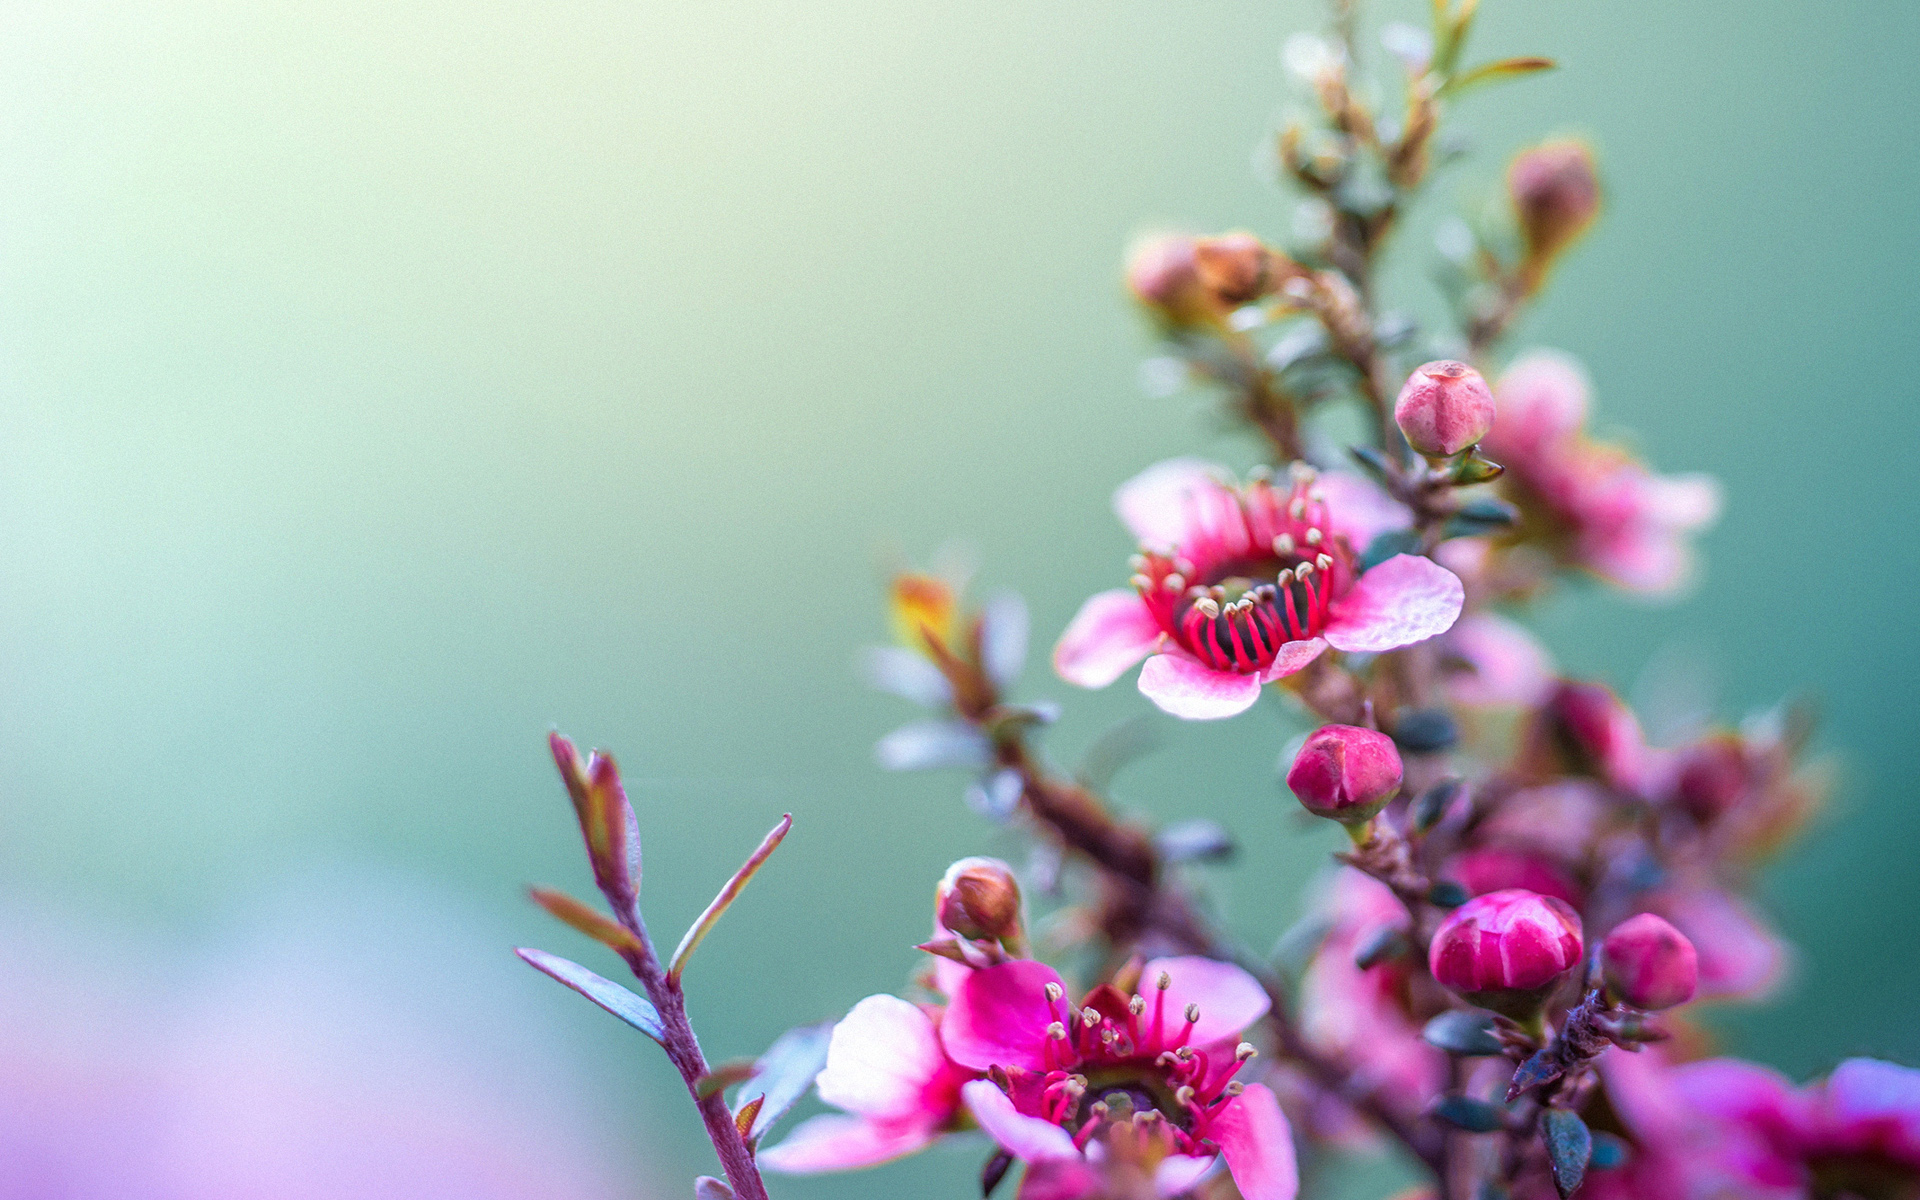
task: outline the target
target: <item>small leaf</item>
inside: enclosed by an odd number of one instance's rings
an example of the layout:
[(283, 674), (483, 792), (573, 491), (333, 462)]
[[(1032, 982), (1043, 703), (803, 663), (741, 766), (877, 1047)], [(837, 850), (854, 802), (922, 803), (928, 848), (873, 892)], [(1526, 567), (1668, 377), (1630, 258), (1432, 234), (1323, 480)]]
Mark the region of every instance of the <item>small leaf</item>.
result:
[(1477, 536), (1512, 527), (1520, 521), (1521, 515), (1515, 506), (1496, 497), (1479, 497), (1460, 507), (1449, 519), (1443, 530), (1443, 538)]
[(1445, 709), (1428, 708), (1406, 711), (1399, 714), (1392, 729), (1393, 740), (1404, 750), (1413, 753), (1438, 753), (1453, 747), (1459, 741), (1459, 729), (1455, 720)]
[(1595, 1133), (1593, 1137), (1593, 1144), (1588, 1167), (1595, 1170), (1613, 1169), (1625, 1164), (1631, 1153), (1629, 1145), (1625, 1140), (1615, 1135), (1604, 1133)]
[(1364, 939), (1356, 950), (1354, 960), (1356, 968), (1364, 971), (1388, 961), (1406, 955), (1411, 949), (1411, 944), (1405, 933), (1396, 926), (1388, 925), (1376, 929)]
[(613, 757), (594, 750), (583, 760), (574, 744), (556, 731), (549, 737), (550, 749), (572, 803), (587, 847), (597, 886), (619, 907), (630, 905), (640, 887), (640, 859), (637, 826)]
[(827, 1021), (792, 1029), (780, 1036), (753, 1065), (745, 1090), (762, 1093), (763, 1103), (749, 1131), (749, 1137), (756, 1142), (804, 1095), (824, 1067), (835, 1022)]
[(1489, 62), (1468, 70), (1449, 81), (1441, 90), (1441, 95), (1457, 95), (1467, 90), (1487, 83), (1516, 78), (1552, 69), (1558, 65), (1553, 60), (1541, 57), (1524, 56)]
[(1376, 535), (1369, 544), (1362, 559), (1361, 568), (1363, 572), (1399, 554), (1418, 553), (1420, 536), (1411, 530), (1389, 530)]
[(1011, 1154), (1003, 1150), (998, 1150), (984, 1165), (980, 1176), (982, 1200), (991, 1196), (1007, 1174), (1015, 1160)]
[(1427, 893), (1427, 901), (1437, 907), (1448, 909), (1458, 908), (1471, 899), (1471, 895), (1463, 885), (1455, 881), (1443, 879), (1433, 882)]
[(532, 886), (529, 890), (532, 899), (550, 914), (580, 932), (619, 953), (638, 953), (642, 949), (638, 939), (628, 930), (583, 902), (556, 890)]
[(694, 1200), (735, 1200), (735, 1192), (725, 1181), (712, 1177), (702, 1176), (695, 1179)]
[(746, 861), (727, 882), (706, 909), (686, 931), (670, 962), (668, 974), (670, 980), (678, 980), (695, 950), (784, 838), (792, 825), (792, 814), (785, 814)]
[(1163, 859), (1172, 862), (1220, 862), (1231, 858), (1236, 848), (1231, 834), (1217, 822), (1203, 817), (1173, 823), (1161, 829), (1155, 836), (1155, 845)]
[(871, 687), (928, 708), (942, 709), (952, 704), (952, 685), (935, 664), (918, 652), (900, 646), (866, 647), (859, 660), (861, 675)]
[(1384, 485), (1390, 482), (1393, 474), (1391, 459), (1382, 451), (1369, 445), (1360, 444), (1349, 446), (1349, 453), (1355, 460), (1375, 481)]
[(923, 721), (902, 726), (882, 738), (875, 746), (875, 757), (882, 767), (889, 770), (921, 770), (962, 767), (979, 768), (990, 763), (992, 750), (989, 741), (971, 726), (955, 721)]
[(753, 1077), (756, 1062), (751, 1059), (734, 1059), (714, 1067), (695, 1081), (695, 1094), (701, 1100)]
[(1465, 782), (1458, 779), (1449, 779), (1435, 785), (1421, 794), (1412, 807), (1410, 817), (1412, 831), (1417, 835), (1428, 833), (1441, 822), (1467, 789)]
[(1275, 965), (1290, 976), (1299, 977), (1319, 952), (1331, 931), (1332, 922), (1323, 915), (1309, 914), (1284, 931), (1275, 944), (1270, 956)]
[(1293, 326), (1275, 342), (1266, 354), (1266, 363), (1276, 370), (1282, 371), (1323, 355), (1329, 351), (1330, 344), (1323, 325), (1316, 321), (1304, 321)]
[(1575, 1113), (1560, 1109), (1548, 1109), (1543, 1117), (1542, 1132), (1555, 1185), (1562, 1200), (1566, 1200), (1581, 1186), (1592, 1152), (1592, 1136), (1584, 1121)]
[(1029, 632), (1029, 614), (1023, 598), (1016, 593), (1002, 592), (990, 599), (983, 609), (980, 627), (980, 652), (983, 668), (996, 687), (1004, 689), (1016, 682), (1022, 672), (1028, 652)]
[(1096, 793), (1104, 793), (1119, 770), (1155, 751), (1162, 743), (1162, 736), (1153, 718), (1142, 715), (1125, 720), (1103, 731), (1086, 750), (1076, 774), (1081, 783)]
[(648, 1000), (609, 980), (569, 960), (532, 948), (518, 948), (515, 953), (531, 966), (582, 995), (663, 1045), (665, 1036), (658, 1012)]
[(1011, 768), (1005, 768), (982, 779), (970, 783), (965, 794), (966, 803), (975, 812), (998, 824), (1006, 824), (1015, 813), (1024, 790), (1024, 782), (1019, 772)]
[(1535, 1053), (1516, 1069), (1505, 1097), (1510, 1101), (1529, 1090), (1553, 1081), (1565, 1073), (1566, 1065), (1558, 1055), (1544, 1049)]
[(1435, 1104), (1431, 1112), (1434, 1117), (1464, 1131), (1476, 1133), (1495, 1132), (1505, 1127), (1506, 1111), (1501, 1106), (1462, 1095), (1448, 1095)]
[(1425, 1025), (1422, 1036), (1429, 1043), (1449, 1053), (1467, 1057), (1497, 1056), (1504, 1052), (1503, 1044), (1494, 1033), (1491, 1017), (1485, 1014), (1454, 1010), (1439, 1014)]
[(752, 1144), (751, 1132), (763, 1107), (765, 1099), (764, 1095), (756, 1095), (742, 1105), (734, 1114), (735, 1125), (744, 1141)]

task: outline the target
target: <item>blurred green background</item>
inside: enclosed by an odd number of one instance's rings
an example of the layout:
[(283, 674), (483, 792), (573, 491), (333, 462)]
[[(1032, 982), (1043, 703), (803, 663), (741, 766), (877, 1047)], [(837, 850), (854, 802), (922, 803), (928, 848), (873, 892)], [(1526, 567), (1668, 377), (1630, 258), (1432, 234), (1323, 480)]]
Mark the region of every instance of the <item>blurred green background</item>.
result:
[[(710, 1158), (676, 1081), (653, 1047), (511, 959), (513, 941), (603, 961), (524, 902), (523, 883), (587, 884), (542, 738), (551, 726), (620, 753), (648, 840), (647, 913), (668, 941), (781, 811), (796, 831), (691, 970), (696, 1019), (712, 1054), (753, 1053), (780, 1030), (901, 984), (940, 868), (962, 853), (1014, 848), (962, 807), (958, 777), (883, 775), (869, 743), (910, 713), (856, 682), (854, 649), (884, 635), (879, 580), (957, 535), (976, 550), (983, 584), (1022, 590), (1036, 617), (1028, 694), (1071, 703), (1049, 745), (1063, 761), (1145, 702), (1128, 686), (1070, 696), (1039, 657), (1084, 595), (1117, 582), (1128, 544), (1107, 510), (1114, 484), (1170, 453), (1245, 454), (1198, 396), (1147, 398), (1135, 378), (1149, 343), (1117, 284), (1122, 247), (1145, 228), (1288, 230), (1291, 203), (1260, 178), (1251, 153), (1293, 95), (1277, 47), (1320, 14), (1310, 2), (937, 5), (909, 0), (414, 3), (10, 3), (0, 17), (0, 894), (163, 952), (213, 943), (291, 876), (402, 875), (499, 936), (477, 974), (558, 1033), (636, 1194), (679, 1195)], [(1562, 596), (1536, 625), (1566, 665), (1630, 687), (1649, 661), (1709, 662), (1728, 716), (1800, 691), (1819, 699), (1845, 781), (1831, 818), (1767, 879), (1763, 900), (1804, 953), (1779, 1000), (1720, 1021), (1736, 1049), (1803, 1074), (1855, 1051), (1920, 1061), (1913, 694), (1920, 559), (1913, 546), (1920, 133), (1910, 90), (1920, 8), (1876, 0), (1770, 0), (1754, 5), (1485, 0), (1476, 54), (1550, 53), (1563, 71), (1468, 98), (1454, 111), (1481, 153), (1445, 176), (1403, 242), (1396, 300), (1427, 312), (1432, 217), (1486, 199), (1510, 150), (1546, 132), (1585, 132), (1603, 152), (1611, 209), (1517, 341), (1576, 352), (1597, 377), (1599, 414), (1665, 468), (1718, 474), (1730, 499), (1695, 595), (1658, 609), (1592, 590)], [(1295, 822), (1271, 775), (1284, 727), (1271, 709), (1225, 725), (1166, 727), (1166, 749), (1121, 777), (1120, 799), (1155, 818), (1218, 813), (1244, 838), (1243, 858), (1212, 881), (1237, 926), (1262, 942), (1286, 927), (1329, 842)], [(779, 1183), (781, 1197), (969, 1196), (974, 1148), (851, 1178)], [(1425, 3), (1399, 0), (1379, 13), (1420, 20)]]

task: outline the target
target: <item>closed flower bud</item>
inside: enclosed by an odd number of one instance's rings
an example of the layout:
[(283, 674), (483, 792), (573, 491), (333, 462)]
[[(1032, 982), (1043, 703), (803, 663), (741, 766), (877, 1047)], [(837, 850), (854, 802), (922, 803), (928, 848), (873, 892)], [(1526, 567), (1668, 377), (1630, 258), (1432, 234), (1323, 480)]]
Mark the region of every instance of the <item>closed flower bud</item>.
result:
[(1140, 302), (1171, 320), (1187, 321), (1205, 308), (1205, 290), (1201, 283), (1194, 238), (1182, 234), (1152, 238), (1138, 245), (1129, 258), (1126, 274), (1127, 286)]
[(1632, 711), (1606, 686), (1593, 683), (1565, 681), (1558, 684), (1541, 710), (1536, 728), (1545, 736), (1538, 738), (1538, 751), (1558, 760), (1557, 769), (1575, 774), (1589, 775), (1630, 790), (1644, 784), (1650, 765), (1642, 731)]
[(1355, 825), (1368, 821), (1399, 791), (1403, 771), (1401, 759), (1391, 739), (1378, 731), (1347, 725), (1327, 725), (1310, 734), (1287, 773), (1287, 784), (1306, 809), (1316, 815)]
[(1507, 889), (1476, 897), (1452, 912), (1434, 933), (1428, 961), (1435, 980), (1476, 1004), (1525, 1021), (1538, 1013), (1541, 1002), (1566, 972), (1579, 962), (1583, 951), (1580, 918), (1566, 902), (1522, 889)]
[(1600, 188), (1592, 152), (1585, 144), (1575, 141), (1547, 142), (1522, 152), (1511, 164), (1508, 178), (1509, 192), (1530, 257), (1549, 259), (1581, 235), (1597, 216), (1600, 202)]
[(1193, 245), (1194, 262), (1200, 282), (1212, 299), (1224, 308), (1232, 309), (1250, 303), (1274, 292), (1285, 278), (1299, 270), (1290, 259), (1270, 249), (1251, 233), (1237, 232), (1198, 240)]
[(1604, 940), (1601, 953), (1602, 968), (1607, 987), (1618, 1000), (1633, 1007), (1651, 1011), (1664, 1010), (1689, 1001), (1696, 992), (1698, 973), (1697, 953), (1691, 942), (1671, 924), (1653, 913), (1642, 913), (1617, 925)]
[(1720, 735), (1710, 737), (1684, 751), (1674, 780), (1674, 796), (1683, 808), (1701, 822), (1711, 822), (1736, 807), (1750, 790), (1750, 771), (1743, 745), (1736, 736)]
[(1010, 868), (1000, 860), (983, 857), (968, 857), (957, 861), (948, 868), (936, 891), (936, 913), (941, 926), (962, 937), (978, 940), (1000, 940), (1018, 935), (1020, 928), (1020, 890)]
[(1493, 426), (1496, 410), (1493, 394), (1481, 374), (1465, 363), (1449, 360), (1426, 363), (1411, 374), (1399, 394), (1394, 411), (1395, 420), (1413, 449), (1430, 457), (1451, 457), (1482, 440)]

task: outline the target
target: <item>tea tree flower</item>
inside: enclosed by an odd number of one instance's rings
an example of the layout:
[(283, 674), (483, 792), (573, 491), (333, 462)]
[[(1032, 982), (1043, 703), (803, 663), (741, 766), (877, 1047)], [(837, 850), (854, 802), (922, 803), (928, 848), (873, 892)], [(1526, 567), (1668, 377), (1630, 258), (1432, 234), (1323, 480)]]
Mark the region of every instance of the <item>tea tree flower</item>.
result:
[(1308, 811), (1349, 825), (1365, 824), (1398, 793), (1404, 772), (1400, 756), (1390, 737), (1378, 731), (1346, 725), (1327, 725), (1309, 735), (1287, 773), (1287, 784)]
[(1084, 604), (1056, 646), (1055, 667), (1067, 681), (1086, 687), (1104, 687), (1144, 658), (1139, 689), (1164, 711), (1194, 720), (1234, 716), (1254, 704), (1262, 685), (1299, 671), (1328, 649), (1381, 652), (1445, 633), (1459, 615), (1465, 594), (1459, 579), (1427, 558), (1401, 553), (1362, 573), (1351, 540), (1311, 469), (1295, 469), (1285, 485), (1260, 476), (1241, 486), (1225, 482), (1214, 468), (1192, 460), (1174, 460), (1148, 469), (1117, 491), (1115, 509), (1144, 547), (1134, 559), (1133, 588), (1099, 593)]
[(1476, 897), (1450, 914), (1434, 935), (1428, 956), (1433, 979), (1478, 1005), (1524, 1020), (1537, 1012), (1544, 997), (1579, 960), (1583, 949), (1580, 918), (1566, 902), (1521, 889), (1508, 889)]

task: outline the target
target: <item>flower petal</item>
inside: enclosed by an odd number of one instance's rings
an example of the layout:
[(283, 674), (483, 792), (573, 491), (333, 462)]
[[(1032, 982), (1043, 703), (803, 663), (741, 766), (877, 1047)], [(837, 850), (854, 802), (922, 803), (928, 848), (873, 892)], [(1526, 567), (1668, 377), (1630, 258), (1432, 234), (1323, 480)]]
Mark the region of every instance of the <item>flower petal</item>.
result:
[(1081, 1158), (1071, 1136), (1061, 1127), (1043, 1119), (1019, 1113), (1008, 1096), (989, 1080), (975, 1080), (963, 1086), (962, 1093), (969, 1110), (981, 1127), (999, 1146), (1023, 1161), (1030, 1162)]
[(1219, 490), (1220, 466), (1185, 456), (1150, 466), (1116, 489), (1113, 502), (1116, 515), (1140, 543), (1151, 547), (1170, 548), (1186, 541), (1197, 513), (1195, 498)]
[(1236, 1038), (1269, 1011), (1271, 1002), (1265, 991), (1247, 972), (1234, 964), (1197, 956), (1181, 956), (1151, 960), (1142, 968), (1140, 992), (1151, 1010), (1156, 1003), (1157, 979), (1164, 973), (1170, 982), (1164, 996), (1167, 1029), (1171, 1033), (1182, 1027), (1184, 1010), (1191, 1004), (1199, 1008), (1199, 1019), (1188, 1041), (1197, 1047)]
[(846, 1170), (876, 1165), (917, 1151), (932, 1143), (938, 1137), (935, 1127), (925, 1124), (899, 1124), (876, 1122), (860, 1116), (832, 1114), (817, 1116), (802, 1123), (780, 1144), (761, 1150), (756, 1158), (762, 1167), (791, 1175)]
[(996, 1066), (1046, 1070), (1043, 1051), (1047, 1028), (1056, 1018), (1044, 992), (1048, 983), (1065, 988), (1059, 974), (1043, 963), (1020, 959), (975, 971), (959, 985), (941, 1023), (941, 1034), (948, 1056), (961, 1065), (981, 1071)]
[(1447, 631), (1459, 616), (1464, 600), (1464, 588), (1459, 578), (1428, 558), (1402, 553), (1366, 571), (1346, 594), (1333, 603), (1333, 616), (1323, 635), (1333, 647), (1346, 651), (1380, 652), (1415, 643)]
[(1162, 632), (1139, 596), (1131, 590), (1113, 590), (1095, 594), (1085, 602), (1062, 635), (1053, 655), (1055, 669), (1062, 679), (1082, 687), (1095, 688), (1105, 687), (1152, 651)]
[(1259, 675), (1215, 671), (1184, 652), (1157, 654), (1148, 659), (1139, 676), (1139, 690), (1165, 712), (1184, 719), (1203, 720), (1230, 717), (1246, 710), (1258, 699), (1262, 685)]
[(1215, 1156), (1170, 1155), (1161, 1162), (1155, 1172), (1154, 1181), (1156, 1189), (1162, 1197), (1178, 1196), (1190, 1190), (1205, 1176), (1218, 1160)]
[(1395, 530), (1409, 529), (1413, 524), (1411, 511), (1366, 477), (1350, 471), (1321, 471), (1315, 484), (1326, 493), (1329, 522), (1334, 533), (1344, 535), (1355, 553), (1364, 553), (1377, 534)]
[(1023, 1177), (1017, 1195), (1017, 1200), (1083, 1200), (1100, 1195), (1105, 1183), (1104, 1177), (1099, 1170), (1086, 1161), (1056, 1159), (1032, 1164)]
[(953, 702), (951, 685), (939, 668), (923, 654), (903, 647), (866, 647), (860, 659), (861, 672), (870, 686), (928, 708), (942, 708)]
[(815, 1084), (822, 1101), (852, 1113), (896, 1120), (924, 1115), (937, 1123), (946, 1113), (923, 1114), (922, 1103), (928, 1087), (944, 1067), (945, 1057), (932, 1021), (918, 1006), (894, 996), (881, 994), (868, 997), (857, 1004), (832, 1030), (825, 1066)]
[(1220, 1147), (1234, 1181), (1245, 1200), (1295, 1200), (1300, 1186), (1290, 1126), (1273, 1092), (1263, 1084), (1250, 1084), (1240, 1096), (1227, 1102), (1211, 1125), (1211, 1135)]
[(1310, 664), (1329, 647), (1324, 638), (1315, 638), (1284, 643), (1279, 647), (1274, 662), (1259, 677), (1263, 683), (1268, 683), (1297, 672)]
[(1461, 618), (1448, 633), (1444, 645), (1448, 655), (1463, 663), (1466, 669), (1447, 676), (1447, 690), (1458, 703), (1476, 706), (1530, 706), (1542, 700), (1553, 683), (1553, 664), (1546, 650), (1520, 624), (1495, 614), (1482, 612)]

